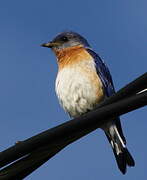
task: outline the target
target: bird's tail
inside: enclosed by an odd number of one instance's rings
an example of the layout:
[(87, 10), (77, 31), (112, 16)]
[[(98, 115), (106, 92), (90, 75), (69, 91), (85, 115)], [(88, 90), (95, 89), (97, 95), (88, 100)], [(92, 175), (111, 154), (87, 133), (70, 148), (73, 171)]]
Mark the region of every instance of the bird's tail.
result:
[(122, 133), (122, 128), (120, 133), (117, 128), (116, 124), (111, 124), (107, 130), (105, 130), (106, 135), (110, 143), (114, 153), (118, 167), (123, 174), (127, 173), (126, 172), (127, 166), (134, 166), (135, 164), (133, 157), (131, 155), (126, 147), (126, 142), (124, 137)]

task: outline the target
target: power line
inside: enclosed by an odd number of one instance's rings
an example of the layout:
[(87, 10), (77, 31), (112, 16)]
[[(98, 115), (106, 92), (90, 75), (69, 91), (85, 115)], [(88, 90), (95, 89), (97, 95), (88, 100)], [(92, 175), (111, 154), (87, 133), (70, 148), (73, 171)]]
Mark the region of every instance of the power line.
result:
[[(43, 132), (26, 140), (22, 141), (0, 153), (0, 167), (5, 167), (0, 171), (0, 180), (6, 180), (10, 179), (17, 180), (22, 179), (32, 172), (61, 150), (62, 149), (69, 144), (98, 128), (107, 121), (112, 118), (126, 113), (147, 105), (147, 91), (141, 92), (143, 93), (135, 94), (147, 88), (147, 72), (134, 81), (129, 84), (123, 88), (114, 95), (107, 99), (96, 108), (95, 110), (62, 124), (58, 126)], [(3, 166), (9, 165), (6, 167)]]

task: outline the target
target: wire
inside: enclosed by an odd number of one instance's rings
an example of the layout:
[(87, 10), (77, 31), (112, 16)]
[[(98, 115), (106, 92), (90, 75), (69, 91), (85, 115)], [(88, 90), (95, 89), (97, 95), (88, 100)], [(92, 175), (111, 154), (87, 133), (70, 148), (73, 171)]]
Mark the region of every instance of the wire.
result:
[(67, 122), (60, 125), (54, 128), (48, 130), (42, 133), (32, 137), (15, 145), (0, 153), (0, 166), (2, 167), (18, 159), (19, 160), (1, 170), (0, 173), (0, 180), (3, 179), (18, 179), (20, 177), (21, 179), (25, 177), (40, 166), (58, 152), (66, 146), (76, 140), (80, 138), (94, 130), (100, 127), (104, 123), (110, 119), (110, 118), (118, 116), (141, 107), (147, 105), (147, 91), (137, 94), (136, 93), (141, 91), (147, 88), (147, 73), (146, 73), (140, 77), (119, 91), (112, 97), (108, 98), (105, 102), (100, 105), (99, 108), (84, 115), (80, 117)]

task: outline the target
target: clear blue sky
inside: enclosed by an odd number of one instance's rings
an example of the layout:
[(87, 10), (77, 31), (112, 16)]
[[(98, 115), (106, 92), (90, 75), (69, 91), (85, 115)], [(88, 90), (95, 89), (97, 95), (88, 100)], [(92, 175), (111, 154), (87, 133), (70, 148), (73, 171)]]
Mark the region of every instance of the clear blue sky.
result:
[[(55, 0), (51, 1), (47, 0), (27, 0), (23, 1), (17, 0), (10, 1), (6, 0), (0, 2), (0, 119), (1, 123), (0, 130), (0, 151), (14, 144), (17, 140), (21, 140), (25, 139), (51, 127), (55, 126), (68, 120), (69, 118), (59, 106), (54, 90), (54, 83), (57, 71), (57, 67), (54, 55), (49, 49), (41, 48), (40, 44), (51, 39), (58, 33), (65, 30), (72, 30), (82, 34), (87, 38), (92, 46), (106, 62), (111, 71), (115, 85), (117, 90), (147, 71), (147, 9), (147, 0), (110, 0), (98, 0), (88, 1), (80, 0), (76, 1), (62, 0), (63, 1)], [(30, 180), (50, 179), (57, 180), (73, 180), (77, 179), (92, 180), (105, 179), (122, 180), (131, 180), (146, 179), (147, 175), (146, 159), (147, 147), (146, 139), (147, 133), (146, 109), (142, 108), (121, 117), (124, 131), (128, 141), (128, 147), (136, 160), (136, 167), (128, 169), (128, 172), (124, 177), (119, 171), (117, 167), (110, 147), (102, 131), (99, 129), (74, 143), (70, 145), (58, 154), (36, 171), (25, 179)]]

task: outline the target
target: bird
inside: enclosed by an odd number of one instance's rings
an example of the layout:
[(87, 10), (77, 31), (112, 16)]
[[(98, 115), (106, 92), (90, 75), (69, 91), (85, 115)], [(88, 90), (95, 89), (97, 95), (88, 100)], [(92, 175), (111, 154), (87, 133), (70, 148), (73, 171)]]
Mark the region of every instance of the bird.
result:
[[(64, 110), (68, 113), (70, 117), (75, 118), (95, 109), (97, 106), (107, 98), (113, 95), (115, 92), (114, 86), (110, 72), (106, 64), (100, 57), (92, 48), (86, 38), (78, 33), (71, 31), (65, 31), (56, 35), (56, 37), (51, 41), (42, 44), (41, 46), (49, 48), (53, 51), (56, 57), (58, 66), (58, 71), (55, 84), (55, 90), (60, 103)], [(101, 128), (104, 132), (112, 148), (119, 169), (124, 175), (127, 170), (127, 166), (135, 166), (135, 162), (132, 156), (128, 150), (126, 146), (126, 140), (123, 134), (119, 116), (112, 119), (107, 123), (104, 124)]]

